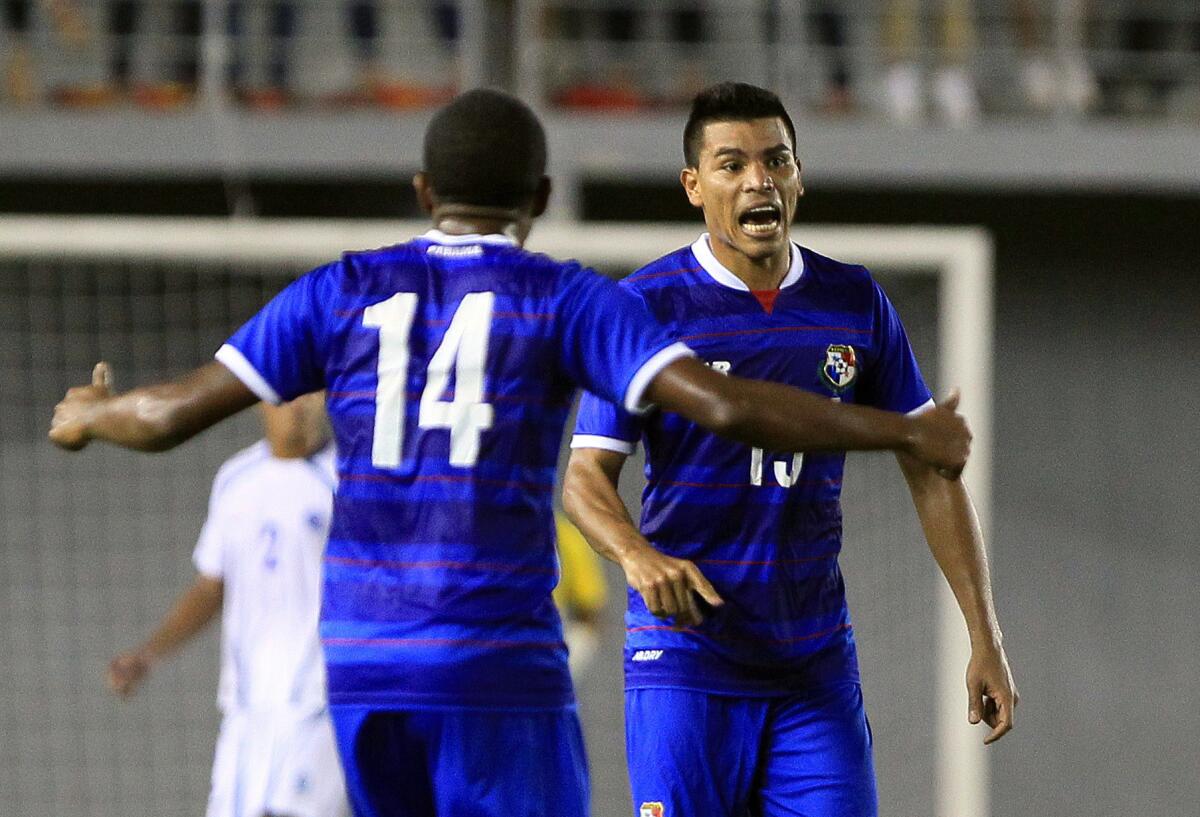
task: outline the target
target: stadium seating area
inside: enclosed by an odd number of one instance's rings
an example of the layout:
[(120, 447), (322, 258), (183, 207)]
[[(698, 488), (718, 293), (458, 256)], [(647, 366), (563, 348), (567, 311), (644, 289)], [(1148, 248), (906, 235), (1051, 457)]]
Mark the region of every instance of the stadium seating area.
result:
[(710, 80), (732, 76), (787, 89), (814, 113), (830, 117), (880, 119), (909, 124), (927, 120), (967, 128), (989, 119), (1026, 119), (1032, 116), (1087, 117), (1145, 117), (1194, 123), (1200, 119), (1200, 6), (1190, 0), (1135, 2), (1116, 0), (878, 0), (866, 4), (838, 0), (677, 0), (656, 4), (613, 0), (161, 0), (5, 0), (0, 35), (0, 105), (80, 109), (132, 107), (165, 112), (207, 101), (259, 110), (369, 107), (392, 110), (426, 109), (483, 74), (479, 65), (494, 58), (496, 19), (505, 17), (514, 72), (524, 95), (567, 110), (637, 111), (676, 106)]

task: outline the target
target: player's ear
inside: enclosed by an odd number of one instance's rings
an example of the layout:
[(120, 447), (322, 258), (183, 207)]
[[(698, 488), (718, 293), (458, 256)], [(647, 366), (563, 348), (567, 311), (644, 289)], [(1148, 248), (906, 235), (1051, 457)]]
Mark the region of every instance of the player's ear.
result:
[(698, 169), (693, 167), (685, 167), (680, 174), (680, 181), (684, 189), (690, 204), (695, 207), (702, 208), (703, 202), (701, 194), (698, 186), (699, 176)]
[(552, 189), (552, 184), (549, 176), (543, 176), (539, 181), (532, 200), (531, 214), (534, 218), (542, 216), (547, 208), (549, 199)]
[(414, 175), (412, 181), (413, 185), (419, 205), (424, 212), (428, 213), (432, 213), (435, 205), (435, 194), (428, 176), (425, 172), (421, 171)]

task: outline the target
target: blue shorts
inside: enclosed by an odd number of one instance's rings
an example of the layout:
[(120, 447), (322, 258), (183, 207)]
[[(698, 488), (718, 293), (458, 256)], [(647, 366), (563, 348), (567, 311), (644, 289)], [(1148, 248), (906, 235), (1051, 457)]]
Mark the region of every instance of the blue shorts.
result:
[(626, 743), (635, 816), (640, 817), (747, 817), (877, 817), (877, 801), (870, 731), (858, 683), (844, 683), (799, 696), (747, 698), (676, 689), (633, 689), (626, 692)]
[(354, 817), (429, 817), (436, 814), (458, 817), (503, 817), (531, 813), (587, 815), (589, 796), (588, 774), (581, 727), (574, 708), (552, 712), (381, 710), (366, 706), (338, 705), (330, 706)]

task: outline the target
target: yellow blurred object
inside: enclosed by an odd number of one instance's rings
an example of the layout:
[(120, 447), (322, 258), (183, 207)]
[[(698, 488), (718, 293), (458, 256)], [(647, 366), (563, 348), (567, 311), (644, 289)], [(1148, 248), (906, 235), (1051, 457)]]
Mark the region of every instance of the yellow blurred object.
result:
[(582, 621), (592, 621), (607, 603), (608, 590), (600, 560), (577, 528), (562, 513), (556, 513), (555, 518), (560, 566), (560, 580), (552, 596), (565, 618)]

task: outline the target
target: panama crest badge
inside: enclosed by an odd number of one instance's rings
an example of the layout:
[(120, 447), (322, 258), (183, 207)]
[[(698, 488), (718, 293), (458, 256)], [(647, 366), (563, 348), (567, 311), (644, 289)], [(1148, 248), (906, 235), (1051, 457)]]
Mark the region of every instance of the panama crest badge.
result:
[(639, 812), (639, 817), (664, 817), (665, 811), (663, 803), (659, 801), (644, 802), (640, 805)]
[(841, 392), (848, 388), (856, 379), (858, 375), (858, 368), (856, 352), (852, 346), (843, 344), (831, 344), (826, 348), (825, 359), (822, 368), (822, 375), (826, 382), (837, 392)]

